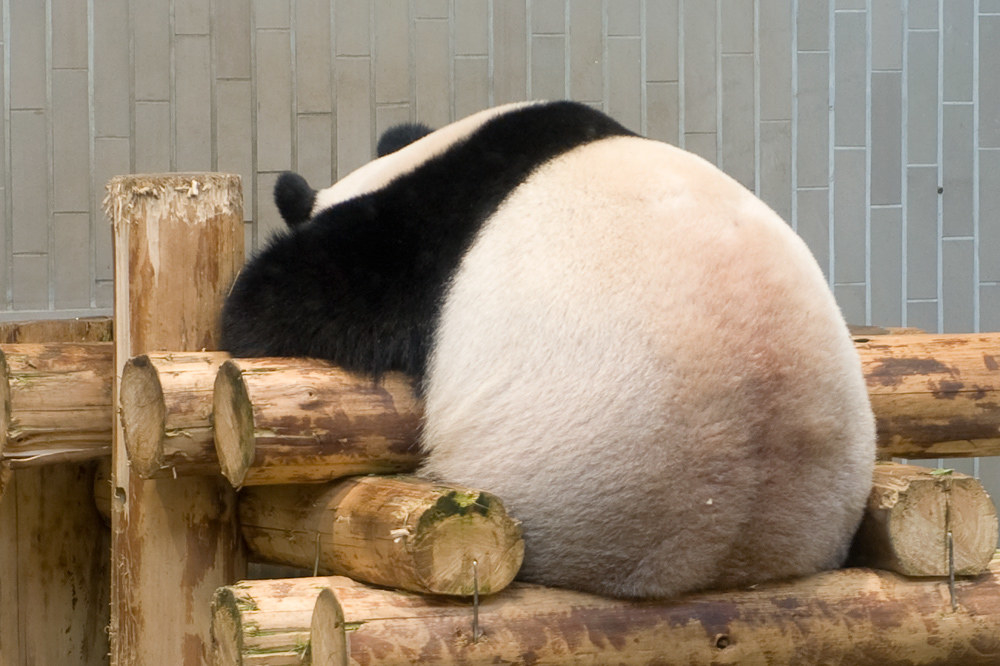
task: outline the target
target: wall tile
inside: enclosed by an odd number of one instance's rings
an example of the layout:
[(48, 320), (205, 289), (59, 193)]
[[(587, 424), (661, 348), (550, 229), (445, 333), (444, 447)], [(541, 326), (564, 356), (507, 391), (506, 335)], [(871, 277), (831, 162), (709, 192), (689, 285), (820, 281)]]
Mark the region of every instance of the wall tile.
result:
[(564, 0), (534, 0), (531, 4), (530, 29), (533, 34), (564, 34), (566, 21)]
[(365, 58), (338, 58), (336, 64), (337, 81), (336, 85), (337, 93), (336, 126), (337, 148), (336, 158), (338, 179), (370, 160), (373, 154), (370, 61)]
[(979, 53), (979, 76), (977, 81), (979, 93), (979, 146), (984, 147), (1000, 148), (1000, 78), (996, 74), (996, 64), (1000, 62), (1000, 16), (985, 16), (980, 18)]
[(415, 73), (414, 82), (416, 119), (433, 127), (440, 127), (451, 121), (451, 62), (449, 52), (449, 27), (446, 22), (417, 20), (414, 27), (417, 58), (415, 64)]
[(925, 299), (936, 298), (938, 294), (938, 275), (937, 271), (938, 257), (938, 175), (936, 167), (910, 167), (907, 172), (907, 291), (909, 299)]
[(257, 171), (282, 171), (292, 167), (292, 76), (290, 35), (287, 31), (271, 30), (264, 31), (258, 30), (256, 37), (256, 70), (257, 86), (256, 119)]
[[(648, 81), (679, 81), (679, 32), (676, 27), (679, 23), (678, 0), (647, 0), (646, 15), (646, 75)], [(571, 0), (575, 9), (572, 18), (576, 18), (576, 5), (586, 4), (588, 0)]]
[(903, 0), (879, 0), (871, 3), (872, 57), (872, 69), (877, 70), (901, 70), (903, 65), (902, 49), (904, 28), (903, 23)]
[(448, 18), (449, 12), (449, 0), (415, 0), (415, 18)]
[(798, 57), (798, 116), (796, 149), (797, 175), (797, 183), (799, 187), (826, 187), (829, 180), (830, 127), (829, 108), (829, 54), (821, 53), (801, 53)]
[(907, 93), (907, 126), (906, 131), (908, 160), (910, 164), (931, 164), (937, 162), (938, 128), (938, 33), (920, 33), (914, 32), (909, 35), (908, 52), (908, 70), (906, 83)]
[(91, 302), (90, 259), (90, 243), (91, 231), (89, 213), (57, 213), (53, 214), (52, 247), (53, 259), (51, 277), (54, 289), (54, 307), (68, 309), (89, 308)]
[(684, 40), (683, 45), (684, 69), (682, 82), (684, 101), (684, 133), (711, 133), (717, 130), (717, 71), (716, 16), (713, 3), (711, 8), (706, 4), (697, 6), (703, 11), (691, 11), (690, 3), (687, 3), (683, 15)]
[(607, 106), (608, 113), (630, 130), (642, 133), (641, 62), (641, 42), (638, 38), (610, 37), (607, 44), (608, 54), (608, 69), (614, 73), (607, 82), (608, 97)]
[(901, 326), (903, 321), (902, 292), (902, 211), (900, 207), (873, 208), (871, 212), (871, 272), (872, 324), (882, 326)]
[(973, 273), (975, 248), (972, 240), (957, 240), (945, 239), (942, 243), (942, 261), (943, 281), (942, 288), (943, 332), (969, 332), (974, 330), (974, 312), (976, 293), (976, 287)]
[(130, 14), (134, 32), (132, 43), (134, 75), (134, 93), (136, 101), (165, 101), (170, 99), (170, 69), (169, 65), (171, 57), (169, 4), (156, 0), (133, 0)]
[(838, 285), (834, 287), (834, 294), (847, 323), (851, 325), (867, 325), (866, 304), (866, 291), (864, 285)]
[(332, 87), (331, 3), (324, 0), (295, 0), (295, 25), (294, 36), (296, 85), (295, 90), (295, 108), (297, 113), (329, 113), (333, 110)]
[(371, 38), (370, 29), (372, 8), (371, 4), (372, 0), (337, 0), (334, 4), (335, 17), (334, 21), (336, 52), (337, 56), (367, 56), (371, 54)]
[(864, 146), (866, 138), (866, 116), (867, 112), (866, 87), (866, 17), (860, 13), (837, 13), (835, 19), (835, 34), (836, 48), (834, 116), (835, 122), (835, 133), (834, 140), (836, 146)]
[(973, 109), (971, 105), (948, 105), (943, 108), (943, 141), (942, 174), (944, 191), (942, 197), (943, 232), (945, 236), (970, 236), (973, 232), (973, 159), (974, 155), (973, 136)]
[(792, 96), (792, 60), (790, 36), (793, 24), (792, 5), (786, 0), (758, 0), (758, 12), (757, 37), (760, 63), (759, 79), (760, 93), (760, 120), (785, 120), (791, 118)]
[(498, 105), (509, 102), (526, 100), (527, 94), (527, 62), (526, 5), (525, 0), (509, 0), (504, 2), (493, 2), (493, 34), (492, 38), (493, 68), (491, 75), (494, 88), (494, 103)]
[(790, 191), (792, 146), (790, 121), (767, 121), (760, 123), (759, 168), (757, 183), (759, 197), (776, 211), (785, 221), (790, 221), (792, 216)]
[(175, 168), (180, 171), (195, 171), (212, 170), (212, 86), (210, 69), (205, 66), (210, 60), (211, 45), (209, 35), (181, 35), (176, 38), (174, 98), (174, 134)]
[(534, 99), (561, 99), (566, 97), (565, 72), (565, 38), (560, 35), (536, 35), (531, 38), (531, 60), (530, 97)]
[(129, 137), (131, 126), (129, 93), (131, 72), (128, 40), (120, 38), (128, 33), (128, 0), (108, 0), (94, 4), (94, 39), (93, 92), (95, 136)]
[(804, 240), (826, 276), (829, 280), (830, 267), (829, 262), (829, 244), (830, 213), (829, 190), (825, 189), (800, 190), (796, 193), (797, 203), (796, 231)]
[(203, 0), (174, 0), (174, 33), (180, 35), (209, 35), (211, 24), (211, 3)]
[(171, 171), (171, 141), (170, 110), (168, 102), (159, 102), (141, 101), (135, 103), (135, 131), (134, 142), (135, 160), (134, 167), (137, 173), (151, 173)]
[(489, 60), (485, 57), (455, 58), (454, 67), (454, 81), (455, 115), (456, 119), (465, 117), (475, 112), (489, 107)]
[(942, 19), (943, 25), (943, 92), (945, 101), (971, 101), (973, 86), (972, 75), (974, 12), (973, 0), (949, 0), (942, 3), (943, 11)]
[(87, 34), (88, 26), (87, 3), (76, 0), (50, 0), (52, 44), (52, 67), (86, 69), (88, 65), (88, 43)]
[(798, 13), (796, 17), (797, 43), (799, 52), (808, 51), (827, 51), (829, 47), (829, 0), (811, 0), (807, 2), (800, 2), (798, 6)]
[(907, 316), (906, 325), (918, 328), (929, 333), (935, 333), (939, 332), (938, 319), (938, 303), (934, 301), (907, 302)]
[(720, 19), (721, 23), (721, 52), (729, 54), (754, 54), (754, 0), (722, 0)]
[(54, 70), (52, 74), (53, 86), (52, 95), (53, 191), (55, 211), (72, 211), (79, 212), (90, 211), (90, 186), (89, 179), (90, 149), (88, 115), (84, 110), (88, 107), (88, 79), (86, 70)]
[(333, 139), (333, 122), (331, 114), (313, 114), (298, 116), (296, 126), (296, 137), (298, 149), (295, 171), (302, 175), (316, 189), (327, 187), (334, 181), (332, 163)]
[(1000, 150), (982, 150), (979, 154), (979, 166), (980, 182), (979, 193), (980, 275), (981, 280), (989, 282), (1000, 282), (1000, 230)]
[[(93, 187), (96, 201), (99, 205), (105, 194), (105, 186), (113, 176), (130, 173), (130, 142), (128, 138), (97, 138), (94, 142), (94, 160)], [(97, 280), (113, 280), (113, 257), (109, 222), (102, 210), (98, 214), (91, 215), (91, 232), (94, 239), (94, 275)]]
[(288, 30), (291, 26), (291, 19), (290, 0), (253, 0), (254, 24), (258, 30), (271, 29)]
[(488, 0), (454, 0), (454, 29), (455, 51), (456, 55), (487, 55), (489, 50), (489, 7)]
[(871, 203), (876, 205), (883, 204), (900, 204), (902, 195), (902, 77), (900, 72), (873, 72), (871, 81)]
[[(980, 294), (980, 330), (986, 332), (1000, 331), (1000, 284), (992, 284), (988, 285), (982, 285), (979, 290)], [(992, 459), (1000, 463), (1000, 456)], [(1000, 483), (1000, 473), (997, 478)], [(1000, 497), (1000, 494), (993, 496)]]
[(753, 55), (722, 55), (722, 87), (721, 168), (738, 181), (751, 190), (755, 184), (755, 153), (754, 96), (754, 67)]
[(46, 32), (45, 3), (36, 2), (10, 2), (10, 60), (9, 101), (12, 109), (40, 109), (46, 106)]
[[(212, 0), (214, 32), (213, 37), (216, 75), (220, 78), (250, 78), (251, 74), (251, 4), (245, 0)], [(343, 4), (346, 0), (338, 0), (338, 5)]]
[(608, 4), (607, 14), (608, 36), (638, 36), (640, 32), (640, 0), (615, 0)]
[(937, 30), (939, 27), (939, 4), (940, 0), (907, 0), (908, 28), (925, 30), (930, 29)]
[(380, 104), (405, 102), (409, 100), (411, 71), (409, 59), (410, 25), (407, 0), (375, 0), (374, 29), (375, 49), (374, 53), (375, 93), (375, 101)]
[(48, 256), (44, 254), (32, 255), (14, 255), (12, 259), (12, 305), (15, 310), (46, 310), (49, 306), (48, 281)]
[(679, 109), (678, 84), (670, 82), (664, 83), (652, 82), (647, 84), (647, 131), (646, 135), (650, 138), (666, 142), (675, 145), (679, 145)]
[[(47, 251), (48, 239), (47, 221), (50, 213), (47, 164), (35, 156), (47, 154), (48, 149), (46, 117), (42, 111), (11, 111), (10, 143), (11, 163), (11, 188), (8, 194), (11, 200), (12, 216), (10, 223), (12, 228), (11, 239), (13, 253), (41, 253)], [(26, 266), (34, 265), (32, 260), (26, 260)]]
[(214, 168), (224, 172), (238, 173), (241, 177), (244, 194), (244, 214), (246, 219), (253, 219), (256, 184), (253, 169), (253, 108), (250, 81), (238, 80), (219, 80), (216, 84), (215, 94), (216, 98), (216, 143), (217, 161)]
[(585, 101), (601, 100), (603, 93), (603, 76), (604, 44), (602, 11), (601, 4), (587, 0), (570, 0), (570, 23), (568, 45), (570, 51), (569, 96), (573, 99)]
[(866, 174), (865, 153), (863, 149), (836, 149), (834, 156), (834, 240), (835, 273), (834, 277), (835, 283), (862, 283), (866, 281), (865, 257), (866, 253), (866, 223), (865, 200)]

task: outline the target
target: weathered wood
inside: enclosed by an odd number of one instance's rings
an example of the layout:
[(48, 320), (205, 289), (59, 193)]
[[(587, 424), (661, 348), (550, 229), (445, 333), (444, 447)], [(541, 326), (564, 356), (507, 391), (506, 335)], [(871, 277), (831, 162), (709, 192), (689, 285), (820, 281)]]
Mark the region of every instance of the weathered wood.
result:
[[(244, 577), (245, 565), (236, 519), (235, 494), (221, 477), (187, 477), (176, 480), (145, 481), (129, 471), (121, 424), (117, 422), (113, 452), (112, 583), (111, 659), (113, 664), (201, 664), (210, 661), (210, 599), (217, 588)], [(238, 176), (226, 174), (123, 175), (110, 180), (105, 206), (112, 223), (115, 252), (115, 365), (118, 378), (127, 359), (156, 349), (191, 351), (216, 348), (218, 312), (229, 287), (244, 259), (242, 197)]]
[(111, 457), (106, 457), (96, 461), (93, 479), (93, 502), (105, 526), (110, 528), (111, 524), (112, 504), (112, 493), (113, 483), (111, 471)]
[(112, 424), (113, 349), (111, 343), (68, 343), (6, 344), (0, 347), (0, 458), (7, 459), (13, 467), (92, 459), (110, 455)]
[[(9, 461), (0, 461), (0, 664), (44, 664), (71, 663), (85, 666), (107, 664), (110, 573), (108, 555), (109, 533), (94, 511), (89, 480), (93, 463), (85, 462), (12, 470)], [(1, 323), (0, 338), (4, 343), (90, 342), (110, 339), (110, 319)]]
[(854, 338), (858, 338), (876, 335), (890, 335), (921, 334), (926, 332), (924, 330), (914, 327), (886, 327), (858, 325), (848, 325), (850, 335)]
[(251, 665), (284, 666), (297, 666), (310, 663), (308, 649), (312, 614), (318, 594), (335, 580), (331, 577), (309, 577), (266, 580), (249, 580), (218, 589), (212, 600), (212, 635), (215, 666), (247, 666)]
[(212, 415), (213, 388), (218, 368), (229, 355), (223, 352), (157, 352), (136, 356), (126, 363), (121, 376), (120, 404), (125, 443), (132, 469), (142, 478), (166, 478), (180, 475), (219, 474), (219, 467), (215, 449)]
[(911, 576), (945, 576), (949, 574), (949, 549), (953, 558), (954, 572), (958, 575), (975, 575), (985, 570), (993, 557), (998, 539), (998, 522), (996, 509), (983, 486), (977, 479), (960, 473), (881, 461), (874, 469), (872, 490), (864, 517), (853, 545), (852, 563), (884, 569)]
[(0, 322), (0, 344), (46, 342), (44, 343), (67, 342), (110, 342), (113, 338), (111, 317), (89, 317), (86, 318)]
[(969, 334), (878, 336), (856, 344), (860, 357), (877, 423), (879, 457), (925, 458), (1000, 455), (1000, 333)]
[(215, 385), (214, 414), (217, 452), (223, 475), (235, 486), (323, 481), (354, 474), (399, 472), (413, 470), (418, 462), (417, 433), (423, 408), (413, 394), (412, 382), (400, 375), (390, 374), (377, 381), (312, 359), (231, 359), (222, 365)]
[(440, 485), (411, 477), (368, 476), (343, 480), (329, 485), (272, 486), (244, 489), (240, 499), (240, 515), (243, 534), (251, 550), (261, 559), (303, 567), (317, 566), (321, 573), (340, 574), (375, 584), (433, 594), (473, 595), (476, 580), (481, 594), (496, 592), (511, 582), (520, 567), (524, 549), (519, 523), (508, 515), (500, 500), (490, 494), (465, 488)]
[(312, 622), (311, 649), (314, 664), (468, 664), (519, 663), (570, 664), (849, 664), (853, 665), (1000, 664), (1000, 559), (995, 559), (988, 574), (955, 583), (957, 609), (952, 611), (947, 582), (907, 579), (896, 574), (865, 569), (837, 570), (790, 582), (764, 585), (752, 590), (697, 594), (672, 602), (625, 602), (569, 591), (517, 583), (482, 602), (477, 620), (481, 636), (473, 642), (473, 610), (469, 602), (370, 588), (341, 576), (318, 596)]

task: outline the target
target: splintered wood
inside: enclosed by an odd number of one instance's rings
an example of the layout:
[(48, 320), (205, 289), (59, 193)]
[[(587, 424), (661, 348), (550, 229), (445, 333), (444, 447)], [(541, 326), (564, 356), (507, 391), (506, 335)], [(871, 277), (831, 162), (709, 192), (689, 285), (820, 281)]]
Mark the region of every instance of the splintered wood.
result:
[(523, 558), (524, 547), (519, 523), (508, 515), (500, 500), (488, 493), (460, 487), (442, 485), (410, 477), (371, 476), (348, 479), (325, 486), (307, 485), (245, 488), (240, 497), (240, 515), (243, 534), (251, 551), (264, 560), (344, 575), (375, 584), (433, 594), (472, 595), (477, 587), (483, 595), (501, 590), (515, 577)]
[(222, 365), (215, 384), (214, 411), (216, 445), (222, 472), (234, 486), (322, 481), (354, 474), (399, 472), (413, 470), (419, 462), (417, 435), (422, 409), (413, 392), (411, 380), (392, 373), (377, 381), (312, 359), (231, 359)]
[(947, 664), (980, 665), (1000, 663), (1000, 559), (994, 559), (987, 574), (955, 583), (956, 610), (951, 611), (947, 581), (916, 581), (891, 573), (858, 568), (833, 571), (789, 582), (763, 585), (756, 589), (696, 594), (671, 602), (628, 602), (518, 583), (482, 601), (478, 615), (481, 635), (474, 641), (470, 602), (371, 588), (341, 576), (319, 594), (312, 620), (311, 643), (313, 665), (377, 664), (385, 666), (419, 663), (452, 664), (538, 663), (551, 664), (658, 664), (683, 666), (694, 664), (869, 664), (875, 666)]
[(870, 338), (858, 338), (856, 342), (876, 419), (879, 457), (926, 458), (1000, 455), (1000, 333), (877, 336)]

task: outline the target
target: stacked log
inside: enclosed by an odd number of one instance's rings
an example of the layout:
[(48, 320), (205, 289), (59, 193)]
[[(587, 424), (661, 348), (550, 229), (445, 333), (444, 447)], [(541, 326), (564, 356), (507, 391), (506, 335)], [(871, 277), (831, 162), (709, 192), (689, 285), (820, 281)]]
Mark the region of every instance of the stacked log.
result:
[(516, 583), (479, 604), (477, 627), (473, 626), (474, 607), (465, 601), (372, 588), (343, 577), (336, 579), (318, 595), (311, 625), (312, 663), (326, 665), (379, 663), (383, 666), (418, 663), (453, 664), (533, 663), (558, 664), (823, 664), (827, 663), (896, 665), (1000, 663), (1000, 560), (996, 558), (985, 575), (955, 583), (956, 610), (950, 610), (948, 581), (918, 581), (890, 573), (860, 568), (838, 570), (788, 582), (763, 585), (749, 590), (703, 593), (668, 602), (627, 602), (570, 591)]
[(130, 465), (139, 476), (145, 479), (220, 473), (215, 450), (212, 416), (212, 394), (218, 368), (229, 356), (223, 352), (161, 352), (140, 355), (128, 360), (122, 372), (120, 393), (121, 419)]
[(4, 344), (0, 350), (0, 456), (13, 468), (26, 466), (88, 460), (110, 455), (112, 431), (113, 350), (110, 343), (72, 343)]
[(509, 585), (520, 567), (524, 550), (519, 523), (508, 515), (500, 500), (485, 492), (453, 486), (445, 486), (410, 477), (367, 476), (348, 479), (326, 486), (307, 485), (246, 488), (240, 498), (240, 516), (243, 535), (251, 551), (264, 560), (346, 576), (369, 583), (431, 594), (469, 596), (475, 593), (492, 594)]
[(248, 485), (314, 482), (355, 474), (405, 472), (415, 468), (420, 458), (416, 440), (422, 411), (409, 379), (397, 374), (389, 374), (378, 380), (341, 370), (326, 363), (309, 359), (231, 359), (222, 365), (215, 384), (214, 407), (216, 448), (223, 475), (237, 488)]

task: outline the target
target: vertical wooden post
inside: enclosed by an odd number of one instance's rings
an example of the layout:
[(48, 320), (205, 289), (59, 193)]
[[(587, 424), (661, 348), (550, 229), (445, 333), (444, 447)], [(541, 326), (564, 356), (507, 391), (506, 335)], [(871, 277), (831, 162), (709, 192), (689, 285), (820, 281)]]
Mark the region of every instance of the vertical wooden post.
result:
[[(211, 657), (211, 599), (215, 589), (244, 576), (245, 558), (236, 522), (235, 493), (220, 476), (144, 481), (130, 472), (117, 410), (112, 467), (113, 489), (112, 527), (111, 664), (207, 664)], [(115, 264), (115, 405), (123, 364), (134, 354), (157, 350), (191, 351), (216, 348), (218, 315), (224, 296), (245, 258), (240, 177), (227, 174), (120, 175), (109, 182), (105, 207), (113, 224)]]

